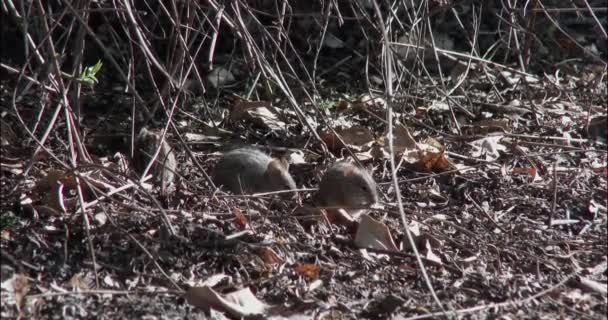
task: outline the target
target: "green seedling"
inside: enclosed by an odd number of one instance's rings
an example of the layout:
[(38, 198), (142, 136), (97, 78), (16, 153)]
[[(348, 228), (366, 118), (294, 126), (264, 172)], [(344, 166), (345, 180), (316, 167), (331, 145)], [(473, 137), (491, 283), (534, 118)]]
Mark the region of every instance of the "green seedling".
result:
[(86, 67), (83, 71), (79, 79), (79, 80), (88, 84), (91, 85), (98, 83), (98, 79), (96, 77), (97, 73), (101, 70), (102, 64), (101, 60), (98, 60), (96, 64), (92, 66)]

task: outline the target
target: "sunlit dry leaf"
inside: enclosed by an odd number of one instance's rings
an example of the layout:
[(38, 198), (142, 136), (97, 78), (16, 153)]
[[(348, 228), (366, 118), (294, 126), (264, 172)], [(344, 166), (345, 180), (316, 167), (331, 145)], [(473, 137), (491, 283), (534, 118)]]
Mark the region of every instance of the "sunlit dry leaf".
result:
[(363, 163), (367, 163), (375, 158), (373, 157), (372, 153), (372, 149), (370, 149), (364, 152), (355, 152), (355, 154), (359, 160), (360, 161)]
[(336, 128), (335, 130), (336, 134), (332, 132), (326, 132), (321, 134), (321, 138), (332, 152), (337, 153), (345, 147), (336, 135), (339, 135), (343, 142), (351, 149), (358, 151), (364, 150), (374, 142), (374, 138), (373, 134), (369, 128), (361, 126), (355, 126), (348, 128)]
[(255, 315), (263, 314), (267, 308), (265, 304), (256, 298), (249, 288), (242, 289), (223, 296), (208, 286), (192, 287), (185, 292), (185, 299), (192, 305), (205, 310), (212, 308), (221, 311), (226, 312), (233, 317), (238, 318)]
[(274, 109), (271, 105), (271, 101), (249, 101), (239, 100), (232, 108), (229, 119), (233, 122), (240, 121), (247, 121), (256, 125), (270, 129), (280, 131), (285, 129), (286, 125), (284, 121), (280, 120)]
[(443, 151), (437, 153), (433, 152), (423, 152), (419, 155), (421, 155), (420, 160), (417, 165), (420, 169), (429, 172), (442, 172), (456, 169), (456, 167), (447, 157), (446, 153)]
[(5, 230), (0, 231), (0, 239), (8, 241), (12, 240), (12, 236), (10, 231), (7, 229), (3, 229)]
[(265, 247), (263, 248), (258, 249), (258, 254), (267, 265), (281, 264), (285, 261), (271, 248)]
[(534, 167), (518, 167), (512, 169), (512, 174), (516, 174), (514, 175), (520, 174), (524, 174), (529, 176), (533, 178), (535, 177), (537, 173), (537, 169)]
[(434, 262), (438, 265), (442, 265), (443, 264), (441, 258), (434, 253), (433, 254), (432, 247), (429, 241), (427, 241), (426, 244), (426, 249), (425, 258), (429, 260), (430, 261)]
[[(394, 139), (393, 141), (395, 152), (402, 152), (406, 150), (416, 150), (418, 147), (416, 142), (406, 125), (396, 125), (393, 130)], [(388, 144), (387, 146), (386, 146), (388, 151)]]
[(296, 266), (295, 265), (294, 270), (301, 275), (305, 276), (311, 279), (317, 279), (320, 273), (320, 266), (316, 264), (300, 264)]
[(239, 208), (235, 207), (233, 210), (233, 216), (234, 214), (235, 218), (233, 221), (239, 230), (243, 230), (247, 228), (248, 222), (247, 218), (245, 216)]
[(361, 216), (361, 220), (355, 237), (355, 245), (360, 248), (370, 248), (395, 251), (399, 251), (394, 242), (389, 229), (386, 225), (372, 218), (369, 215), (365, 214)]
[(103, 212), (99, 212), (94, 215), (94, 219), (97, 223), (98, 226), (104, 226), (107, 221), (107, 215)]
[(213, 287), (224, 281), (229, 281), (231, 277), (223, 273), (219, 273), (221, 274), (215, 274), (211, 276), (204, 280), (201, 286), (204, 286)]
[(249, 121), (258, 125), (266, 127), (271, 130), (280, 131), (286, 129), (286, 123), (279, 118), (278, 115), (269, 108), (255, 108), (257, 109), (252, 109), (248, 111)]
[(470, 143), (469, 144), (473, 147), (473, 151), (471, 152), (471, 156), (475, 158), (481, 158), (488, 161), (494, 161), (500, 157), (500, 152), (506, 152), (507, 147), (499, 142), (505, 137), (499, 134), (498, 136), (489, 136), (482, 139), (476, 140)]
[(119, 282), (116, 281), (112, 276), (113, 275), (108, 274), (103, 278), (103, 282), (106, 286), (114, 288), (119, 288), (120, 286)]
[(25, 298), (29, 290), (28, 278), (23, 274), (14, 274), (12, 280), (13, 284), (12, 284), (14, 292), (14, 298), (19, 309), (22, 310), (26, 300)]
[(384, 118), (384, 112), (386, 109), (386, 100), (381, 97), (373, 97), (368, 94), (364, 94), (366, 95), (361, 96), (358, 101), (354, 103), (354, 107), (356, 110), (365, 111), (371, 112), (383, 118)]
[(88, 290), (89, 288), (88, 282), (87, 280), (83, 278), (81, 274), (75, 274), (69, 279), (69, 284), (72, 289), (76, 291), (84, 290)]
[(305, 157), (304, 152), (301, 150), (296, 150), (296, 151), (289, 153), (287, 159), (290, 165), (305, 164), (307, 163)]
[(231, 137), (231, 132), (218, 127), (219, 128), (207, 127), (205, 126), (205, 133), (192, 133), (190, 132), (183, 134), (185, 141), (192, 143), (215, 142), (221, 141), (227, 137)]

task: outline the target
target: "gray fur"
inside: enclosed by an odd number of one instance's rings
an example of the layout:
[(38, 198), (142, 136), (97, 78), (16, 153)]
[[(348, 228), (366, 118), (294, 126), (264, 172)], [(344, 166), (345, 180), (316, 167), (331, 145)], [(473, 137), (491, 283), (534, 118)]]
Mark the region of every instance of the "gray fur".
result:
[(252, 148), (240, 148), (229, 152), (223, 155), (214, 169), (213, 178), (214, 183), (218, 186), (223, 186), (227, 189), (236, 194), (246, 194), (284, 190), (292, 190), (296, 189), (295, 183), (288, 171), (288, 164), (279, 159), (274, 159), (262, 152)]
[(318, 198), (321, 205), (330, 207), (357, 208), (367, 207), (374, 203), (378, 202), (378, 197), (374, 180), (366, 170), (360, 168), (353, 164), (345, 162), (338, 162), (328, 169), (321, 181), (320, 185)]

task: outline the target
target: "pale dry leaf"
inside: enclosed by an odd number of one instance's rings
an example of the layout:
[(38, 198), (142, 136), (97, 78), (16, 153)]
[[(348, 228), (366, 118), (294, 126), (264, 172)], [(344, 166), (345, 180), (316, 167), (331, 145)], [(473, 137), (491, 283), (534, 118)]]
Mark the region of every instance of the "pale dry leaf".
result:
[(293, 152), (290, 152), (287, 158), (288, 161), (290, 165), (297, 164), (307, 164), (304, 153), (302, 150), (297, 150)]
[(361, 216), (361, 220), (355, 236), (355, 245), (360, 248), (370, 248), (395, 251), (399, 251), (387, 226), (383, 223), (371, 218), (369, 215), (365, 214)]
[(230, 116), (230, 121), (239, 121), (243, 120), (272, 130), (280, 131), (285, 129), (286, 125), (284, 121), (280, 120), (274, 109), (269, 101), (239, 101), (232, 109)]
[(221, 274), (215, 274), (207, 278), (201, 285), (202, 286), (206, 286), (211, 287), (215, 286), (220, 283), (226, 281), (230, 281), (231, 277), (223, 273), (219, 273)]
[(75, 274), (70, 278), (69, 283), (69, 285), (73, 290), (78, 291), (83, 290), (87, 290), (89, 289), (89, 285), (87, 280), (80, 274)]
[(235, 82), (235, 78), (233, 74), (228, 70), (223, 67), (219, 66), (213, 69), (207, 76), (207, 80), (213, 88), (217, 88), (222, 87), (231, 83)]
[(443, 264), (441, 258), (432, 251), (432, 247), (430, 241), (426, 241), (425, 248), (426, 248), (425, 257), (428, 261), (432, 261), (433, 262), (437, 264), (435, 265), (441, 265)]
[[(409, 128), (405, 124), (395, 126), (393, 132), (394, 138), (393, 142), (394, 148), (396, 152), (402, 152), (406, 150), (417, 150), (418, 148), (417, 143), (410, 132)], [(388, 144), (387, 147), (388, 149)]]
[(369, 128), (361, 126), (354, 126), (347, 128), (336, 128), (335, 132), (327, 132), (321, 135), (321, 137), (326, 144), (332, 151), (337, 152), (345, 147), (336, 135), (336, 133), (351, 150), (358, 151), (367, 150), (373, 144), (374, 140), (373, 134)]
[(483, 159), (487, 161), (495, 161), (501, 156), (501, 152), (507, 152), (507, 147), (499, 142), (505, 137), (502, 135), (498, 135), (496, 136), (489, 136), (469, 143), (473, 148), (471, 156), (475, 158), (479, 158)]
[(268, 307), (264, 303), (256, 298), (249, 288), (245, 288), (225, 295), (224, 296), (218, 293), (210, 287), (206, 286), (200, 287), (192, 287), (186, 291), (185, 296), (186, 301), (192, 305), (205, 310), (211, 308), (228, 313), (231, 317), (240, 318), (248, 316), (263, 314)]

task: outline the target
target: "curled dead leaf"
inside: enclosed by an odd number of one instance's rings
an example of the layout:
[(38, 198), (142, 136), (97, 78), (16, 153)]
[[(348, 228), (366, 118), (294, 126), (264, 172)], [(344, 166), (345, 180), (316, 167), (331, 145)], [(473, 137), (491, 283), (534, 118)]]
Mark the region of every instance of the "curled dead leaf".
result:
[(248, 222), (247, 218), (245, 216), (240, 209), (235, 207), (233, 210), (233, 214), (235, 217), (233, 221), (239, 230), (243, 230), (247, 228)]
[(305, 276), (311, 279), (317, 279), (320, 273), (320, 266), (316, 264), (308, 264), (304, 263), (306, 264), (300, 264), (294, 267), (294, 270), (301, 275)]
[(284, 260), (271, 248), (263, 247), (265, 248), (260, 248), (257, 253), (267, 265), (271, 265), (280, 264), (284, 262)]

